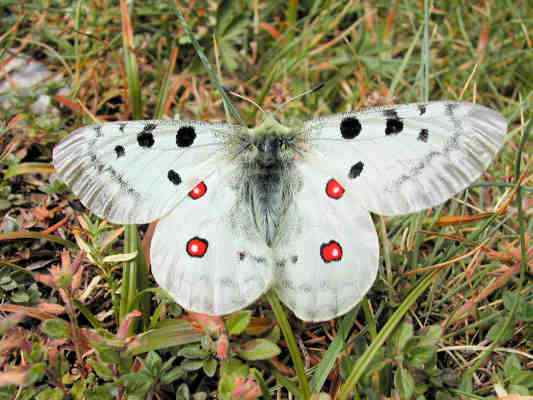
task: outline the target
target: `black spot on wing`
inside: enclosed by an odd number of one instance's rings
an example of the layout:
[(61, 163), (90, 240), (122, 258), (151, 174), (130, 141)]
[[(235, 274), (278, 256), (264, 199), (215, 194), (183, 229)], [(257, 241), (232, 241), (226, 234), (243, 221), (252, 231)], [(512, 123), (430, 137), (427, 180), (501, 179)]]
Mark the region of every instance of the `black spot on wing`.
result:
[(429, 131), (426, 129), (421, 129), (418, 136), (418, 140), (426, 143), (428, 140), (429, 135)]
[(119, 126), (119, 131), (123, 133), (124, 133), (124, 128), (125, 128), (127, 124), (125, 123), (120, 123)]
[(354, 179), (358, 177), (362, 172), (364, 167), (364, 163), (361, 161), (359, 161), (352, 166), (349, 171), (348, 176), (350, 179)]
[(179, 185), (182, 181), (182, 180), (179, 174), (175, 171), (171, 169), (171, 170), (168, 171), (167, 178), (168, 176), (169, 181), (175, 185)]
[(149, 148), (153, 146), (155, 142), (153, 135), (151, 132), (145, 132), (143, 131), (137, 135), (137, 139), (139, 146)]
[(197, 136), (194, 127), (190, 126), (183, 126), (178, 129), (176, 136), (176, 143), (178, 147), (188, 147), (192, 145)]
[(425, 114), (426, 110), (426, 105), (424, 104), (419, 104), (418, 106), (419, 114), (421, 115)]
[(137, 139), (140, 146), (149, 148), (153, 146), (155, 142), (154, 137), (152, 131), (156, 128), (155, 124), (150, 123), (150, 124), (145, 125), (142, 131), (137, 135)]
[(391, 118), (386, 120), (386, 124), (385, 133), (387, 135), (395, 135), (399, 133), (403, 130), (403, 121), (397, 118)]
[(357, 118), (353, 117), (346, 117), (341, 121), (340, 128), (341, 134), (344, 139), (353, 139), (359, 135), (362, 127), (360, 122)]
[(117, 159), (125, 155), (125, 150), (123, 146), (119, 145), (118, 145), (114, 147), (115, 154), (116, 152)]

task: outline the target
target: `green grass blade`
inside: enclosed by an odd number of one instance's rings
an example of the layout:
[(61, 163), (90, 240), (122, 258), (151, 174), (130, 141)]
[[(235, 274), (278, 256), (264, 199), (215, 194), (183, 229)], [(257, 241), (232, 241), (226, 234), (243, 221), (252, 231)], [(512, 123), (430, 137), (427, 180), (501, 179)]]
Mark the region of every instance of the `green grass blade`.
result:
[(389, 91), (393, 96), (397, 87), (401, 81), (402, 78), (411, 58), (411, 56), (419, 41), (420, 35), (424, 27), (420, 27), (410, 45), (404, 57), (400, 66), (393, 79)]
[(150, 330), (135, 337), (133, 341), (129, 343), (127, 353), (134, 356), (151, 351), (169, 348), (198, 342), (202, 339), (203, 334), (194, 329), (188, 322), (180, 320), (170, 321), (163, 327)]
[(350, 312), (343, 317), (339, 324), (339, 329), (335, 338), (331, 343), (323, 356), (316, 369), (310, 383), (312, 392), (317, 393), (320, 391), (330, 373), (335, 366), (335, 362), (340, 354), (344, 349), (349, 333), (355, 322), (359, 310), (357, 309)]
[(304, 364), (295, 339), (294, 333), (289, 323), (286, 315), (276, 293), (272, 290), (271, 290), (265, 295), (270, 304), (286, 341), (289, 352), (295, 368), (299, 383), (299, 389), (302, 393), (302, 398), (306, 400), (310, 398), (311, 393), (309, 383), (305, 371)]
[(171, 52), (170, 59), (167, 67), (164, 72), (161, 82), (160, 88), (157, 100), (156, 108), (154, 114), (154, 119), (160, 119), (163, 115), (165, 110), (164, 109), (168, 97), (171, 84), (171, 80), (172, 74), (174, 70), (178, 53), (178, 49), (174, 47)]
[(175, 3), (173, 2), (178, 18), (180, 24), (191, 41), (199, 58), (207, 72), (212, 83), (218, 90), (227, 109), (232, 117), (242, 125), (246, 125), (239, 112), (235, 106), (234, 106), (219, 79), (215, 70), (211, 65), (201, 46), (190, 29), (183, 15)]
[(439, 271), (435, 270), (422, 279), (418, 285), (413, 289), (387, 322), (379, 333), (376, 338), (357, 361), (345, 383), (342, 385), (338, 394), (338, 399), (343, 400), (348, 399), (349, 395), (353, 392), (357, 384), (369, 365), (371, 361), (402, 319), (409, 309), (430, 285)]
[[(137, 227), (133, 225), (127, 225), (125, 229), (124, 252), (128, 253), (137, 252), (137, 257), (124, 265), (122, 281), (120, 307), (119, 323), (123, 322), (124, 318), (132, 311), (136, 308), (139, 308), (145, 321), (148, 321), (150, 310), (149, 298), (143, 297), (139, 302), (135, 301), (137, 292), (145, 289), (148, 282), (148, 267), (146, 264), (139, 237)], [(120, 0), (121, 13), (123, 45), (125, 67), (128, 87), (130, 110), (134, 119), (143, 119), (142, 102), (137, 62), (134, 51), (133, 30), (126, 0)], [(136, 322), (131, 325), (130, 332), (132, 334), (138, 324)]]
[(131, 113), (134, 119), (142, 119), (143, 115), (142, 99), (141, 94), (139, 75), (137, 62), (134, 51), (133, 31), (128, 6), (126, 0), (121, 0), (120, 2), (122, 25), (123, 51), (124, 55), (124, 61), (126, 73), (128, 88), (129, 105)]

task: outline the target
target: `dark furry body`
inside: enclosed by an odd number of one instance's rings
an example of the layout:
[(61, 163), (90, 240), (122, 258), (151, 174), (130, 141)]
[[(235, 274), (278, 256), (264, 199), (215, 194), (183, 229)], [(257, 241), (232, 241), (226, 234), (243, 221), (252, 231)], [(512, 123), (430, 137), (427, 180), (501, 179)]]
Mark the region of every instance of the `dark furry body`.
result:
[(242, 166), (242, 180), (240, 186), (240, 197), (251, 214), (251, 219), (257, 231), (264, 239), (269, 247), (272, 247), (277, 235), (284, 216), (292, 203), (295, 185), (294, 160), (290, 146), (282, 145), (263, 145), (264, 142), (269, 143), (282, 140), (275, 134), (262, 136), (260, 144), (256, 145), (256, 151), (243, 157)]

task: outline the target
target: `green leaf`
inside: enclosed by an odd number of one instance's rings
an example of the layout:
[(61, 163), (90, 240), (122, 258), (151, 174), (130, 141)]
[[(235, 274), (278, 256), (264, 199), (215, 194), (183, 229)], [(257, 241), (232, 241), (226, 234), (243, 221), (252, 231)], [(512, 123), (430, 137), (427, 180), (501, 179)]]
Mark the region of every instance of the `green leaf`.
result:
[(154, 351), (150, 351), (147, 356), (145, 360), (145, 368), (149, 371), (152, 376), (157, 377), (159, 374), (161, 370), (162, 366), (162, 360), (160, 356)]
[(104, 257), (102, 261), (105, 263), (118, 263), (123, 262), (130, 261), (137, 257), (138, 253), (138, 251), (134, 251), (130, 253), (128, 253), (116, 254)]
[(203, 360), (185, 360), (181, 363), (181, 367), (186, 371), (194, 371), (198, 370), (203, 367)]
[(504, 319), (496, 322), (489, 330), (487, 334), (487, 338), (493, 341), (499, 340), (500, 343), (505, 342), (512, 338), (513, 334), (514, 325), (513, 323), (506, 325), (506, 320)]
[(169, 384), (179, 379), (183, 378), (186, 374), (185, 370), (180, 366), (178, 366), (165, 373), (161, 378), (161, 382), (164, 384)]
[(274, 343), (266, 339), (254, 339), (245, 343), (241, 348), (238, 354), (243, 358), (250, 361), (259, 360), (269, 359), (273, 357), (278, 355), (281, 351), (279, 347)]
[(528, 322), (533, 321), (533, 304), (529, 303), (523, 298), (514, 292), (507, 291), (503, 295), (503, 300), (505, 309), (510, 312), (513, 308), (514, 303), (517, 302), (516, 317), (520, 320)]
[(112, 381), (114, 376), (113, 372), (109, 366), (105, 363), (98, 360), (94, 358), (92, 358), (88, 360), (88, 364), (92, 367), (95, 373), (102, 379), (106, 381)]
[(439, 325), (432, 325), (424, 330), (424, 334), (418, 340), (418, 346), (428, 346), (433, 347), (437, 345), (441, 339), (442, 335), (442, 327)]
[(521, 364), (517, 356), (513, 354), (510, 354), (506, 359), (503, 367), (505, 376), (507, 378), (512, 381), (513, 376), (514, 376), (522, 370)]
[(189, 323), (181, 320), (173, 320), (161, 327), (147, 331), (143, 334), (137, 336), (135, 341), (132, 341), (128, 348), (128, 353), (131, 355), (136, 355), (153, 350), (157, 350), (172, 347), (198, 342), (200, 341), (203, 335), (195, 330)]
[(201, 348), (197, 345), (193, 345), (191, 346), (187, 346), (181, 349), (178, 353), (179, 356), (184, 357), (190, 359), (204, 359), (208, 357), (210, 353), (206, 350)]
[(415, 392), (415, 383), (413, 378), (410, 372), (406, 369), (400, 366), (396, 371), (394, 379), (395, 387), (399, 392), (401, 400), (407, 400), (411, 399)]
[[(509, 385), (508, 390), (509, 394), (512, 395), (519, 395), (524, 396), (523, 399), (525, 400), (530, 399), (529, 395), (531, 395), (531, 393), (527, 387), (519, 385), (515, 385), (511, 384), (513, 385)], [(516, 399), (519, 400), (519, 397)]]
[(144, 395), (150, 390), (154, 383), (154, 379), (147, 374), (142, 372), (140, 373), (131, 373), (125, 374), (120, 377), (119, 382), (123, 384), (126, 388), (128, 395), (128, 399), (133, 398), (132, 395), (136, 396), (140, 399), (144, 399)]
[(391, 341), (395, 354), (401, 354), (407, 343), (413, 336), (414, 332), (412, 323), (408, 322), (403, 322), (395, 331), (392, 336)]
[(203, 363), (203, 370), (205, 374), (209, 377), (213, 377), (215, 374), (218, 363), (217, 362), (214, 358), (206, 359)]
[(187, 385), (188, 384), (182, 383), (178, 388), (176, 392), (176, 400), (189, 400), (190, 398), (190, 391)]
[(244, 310), (231, 314), (226, 323), (227, 330), (230, 335), (240, 335), (248, 326), (251, 320), (252, 311), (247, 310)]
[(46, 365), (43, 363), (37, 363), (33, 365), (32, 365), (28, 371), (26, 376), (25, 385), (28, 386), (32, 385), (37, 382), (41, 380), (43, 378), (46, 371)]
[(436, 347), (432, 347), (424, 346), (421, 347), (417, 346), (409, 352), (409, 354), (407, 358), (407, 362), (412, 366), (416, 368), (424, 368), (424, 366), (432, 360), (436, 352)]
[(62, 400), (64, 399), (64, 395), (63, 391), (57, 388), (47, 388), (41, 392), (36, 396), (36, 400)]
[(51, 338), (55, 339), (59, 339), (68, 338), (70, 335), (70, 328), (69, 323), (62, 319), (57, 318), (51, 319), (45, 321), (41, 324), (41, 328), (44, 333)]

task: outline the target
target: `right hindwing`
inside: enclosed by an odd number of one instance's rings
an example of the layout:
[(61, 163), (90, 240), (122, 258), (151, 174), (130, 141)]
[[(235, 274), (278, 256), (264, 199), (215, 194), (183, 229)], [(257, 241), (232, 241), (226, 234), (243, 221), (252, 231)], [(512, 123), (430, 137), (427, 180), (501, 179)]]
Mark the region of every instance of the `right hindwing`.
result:
[(150, 222), (167, 214), (186, 196), (193, 187), (215, 170), (218, 159), (224, 156), (226, 138), (238, 128), (223, 124), (212, 124), (190, 121), (161, 120), (151, 121), (114, 122), (80, 128), (54, 148), (53, 157), (53, 164), (60, 178), (71, 187), (74, 193), (78, 195), (83, 204), (94, 213), (115, 223), (126, 224), (136, 224)]

